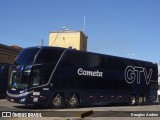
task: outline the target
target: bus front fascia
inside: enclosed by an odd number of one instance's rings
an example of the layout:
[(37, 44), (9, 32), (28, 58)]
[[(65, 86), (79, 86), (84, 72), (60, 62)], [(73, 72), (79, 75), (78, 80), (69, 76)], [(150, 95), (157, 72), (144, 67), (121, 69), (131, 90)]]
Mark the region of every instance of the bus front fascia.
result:
[[(45, 84), (40, 85), (36, 86), (33, 86), (29, 85), (28, 87), (24, 89), (18, 90), (14, 88), (10, 88), (7, 90), (7, 94), (8, 98), (7, 99), (12, 102), (20, 103), (25, 104), (29, 104), (27, 103), (28, 99), (27, 101), (28, 97), (30, 97), (41, 93), (39, 92), (41, 91), (37, 91), (37, 88), (42, 88), (48, 86), (49, 84), (53, 84), (51, 82), (51, 80), (60, 62), (64, 55), (67, 50), (66, 48), (61, 55), (54, 68), (51, 74), (47, 83)], [(33, 67), (38, 66), (44, 65), (42, 64), (32, 64), (34, 65), (29, 65), (30, 69), (30, 71)], [(15, 64), (13, 68), (16, 67)], [(27, 68), (27, 67), (28, 66), (24, 67)], [(16, 90), (16, 94), (15, 92)]]

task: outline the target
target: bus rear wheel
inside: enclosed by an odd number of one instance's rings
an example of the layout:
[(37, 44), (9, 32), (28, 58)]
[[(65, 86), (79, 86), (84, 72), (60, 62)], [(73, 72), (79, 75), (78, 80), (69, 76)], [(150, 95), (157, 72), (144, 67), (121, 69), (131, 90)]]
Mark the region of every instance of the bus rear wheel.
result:
[(60, 94), (56, 94), (58, 95), (53, 96), (51, 102), (51, 104), (53, 108), (58, 108), (56, 109), (62, 108), (64, 104), (64, 100), (62, 95)]
[(137, 101), (138, 106), (139, 105), (143, 105), (145, 102), (145, 97), (141, 96), (140, 96)]
[(80, 100), (78, 95), (75, 94), (71, 96), (68, 101), (68, 106), (72, 108), (77, 108), (79, 105)]

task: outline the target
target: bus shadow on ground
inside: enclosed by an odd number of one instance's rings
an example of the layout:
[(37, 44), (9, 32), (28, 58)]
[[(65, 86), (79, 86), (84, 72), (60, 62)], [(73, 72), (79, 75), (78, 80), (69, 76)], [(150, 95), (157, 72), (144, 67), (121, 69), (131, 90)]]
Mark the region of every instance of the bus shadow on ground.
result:
[(46, 106), (36, 105), (19, 105), (17, 106), (13, 106), (13, 107), (21, 109), (30, 110), (38, 110), (49, 109), (53, 109), (51, 108)]
[[(80, 106), (77, 108), (69, 108), (65, 106), (66, 107), (60, 108), (63, 109), (77, 109), (86, 108), (101, 107), (127, 107), (128, 106), (129, 108), (129, 105), (124, 103), (125, 104), (117, 104), (111, 103), (113, 104), (103, 105), (86, 105)], [(21, 109), (30, 110), (41, 110), (50, 109), (53, 110), (51, 109), (58, 110), (56, 108), (52, 108), (48, 106), (36, 105), (26, 105), (28, 106), (24, 105), (19, 105), (17, 106), (13, 106), (13, 107)], [(148, 103), (147, 103), (143, 105), (137, 105), (140, 106), (147, 106), (156, 105), (160, 105), (160, 102), (150, 102)]]

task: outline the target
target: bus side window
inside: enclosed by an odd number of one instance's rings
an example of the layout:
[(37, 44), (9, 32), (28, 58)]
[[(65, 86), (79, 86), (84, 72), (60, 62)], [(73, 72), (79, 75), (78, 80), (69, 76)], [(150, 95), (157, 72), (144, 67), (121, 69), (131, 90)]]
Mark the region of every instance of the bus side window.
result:
[(40, 75), (39, 70), (35, 70), (34, 69), (32, 79), (30, 80), (32, 80), (31, 84), (33, 85), (31, 86), (35, 86), (40, 85), (40, 83), (42, 79)]

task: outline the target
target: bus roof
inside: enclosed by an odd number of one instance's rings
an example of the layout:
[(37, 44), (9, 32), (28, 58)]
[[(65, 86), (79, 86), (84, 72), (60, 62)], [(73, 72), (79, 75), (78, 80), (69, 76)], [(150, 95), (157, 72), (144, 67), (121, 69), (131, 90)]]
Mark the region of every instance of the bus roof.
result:
[(154, 64), (158, 64), (156, 63), (155, 63), (148, 61), (140, 60), (129, 58), (122, 57), (111, 55), (99, 53), (89, 52), (91, 51), (85, 51), (77, 50), (69, 48), (56, 47), (46, 46), (36, 46), (32, 47), (24, 48), (26, 49), (35, 48), (46, 49), (60, 49), (65, 50), (66, 48), (68, 52), (68, 49), (70, 51), (74, 51), (78, 53), (85, 53), (98, 55), (102, 56), (106, 56), (115, 58), (122, 59), (130, 60), (142, 62), (147, 62), (151, 64), (151, 63)]

